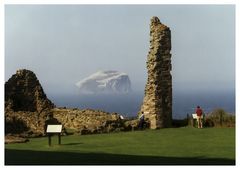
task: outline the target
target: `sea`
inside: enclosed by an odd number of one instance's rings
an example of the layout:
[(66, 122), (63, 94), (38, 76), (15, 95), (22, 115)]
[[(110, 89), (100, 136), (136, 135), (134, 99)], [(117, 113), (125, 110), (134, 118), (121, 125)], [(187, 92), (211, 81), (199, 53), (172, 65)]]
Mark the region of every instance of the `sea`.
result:
[[(129, 94), (104, 94), (85, 95), (81, 94), (67, 95), (52, 95), (48, 96), (55, 104), (58, 107), (76, 108), (83, 109), (93, 109), (100, 110), (112, 113), (118, 113), (126, 117), (136, 117), (139, 110), (143, 101), (144, 94), (140, 92), (133, 92)], [(194, 113), (195, 109), (198, 104), (203, 109), (204, 113), (208, 114), (216, 109), (220, 108), (231, 114), (235, 114), (235, 91), (226, 91), (216, 92), (212, 91), (198, 92), (187, 92), (177, 91), (173, 93), (173, 111), (172, 115), (174, 119), (182, 119), (187, 117), (187, 114), (191, 114)]]

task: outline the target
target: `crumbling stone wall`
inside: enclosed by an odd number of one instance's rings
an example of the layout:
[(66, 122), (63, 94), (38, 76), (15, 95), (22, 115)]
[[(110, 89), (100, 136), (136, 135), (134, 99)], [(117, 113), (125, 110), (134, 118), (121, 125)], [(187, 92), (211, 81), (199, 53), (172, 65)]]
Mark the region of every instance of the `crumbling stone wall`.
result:
[(172, 87), (171, 64), (171, 52), (170, 54), (171, 46), (171, 32), (169, 28), (161, 23), (158, 17), (152, 17), (150, 27), (150, 48), (149, 53), (147, 59), (147, 64), (148, 76), (147, 83), (145, 87), (145, 94), (142, 106), (140, 111), (145, 113), (145, 117), (149, 119), (150, 123), (150, 128), (153, 129), (169, 127), (171, 126), (172, 116)]
[(105, 133), (117, 131), (124, 131), (126, 128), (123, 121), (120, 119), (120, 115), (116, 113), (110, 113), (98, 110), (94, 110), (88, 109), (84, 110), (76, 109), (59, 108), (55, 108), (44, 112), (39, 113), (37, 112), (26, 112), (22, 111), (14, 112), (5, 112), (5, 134), (21, 134), (21, 136), (31, 137), (40, 136), (44, 136), (46, 128), (46, 123), (50, 124), (54, 122), (48, 123), (48, 115), (52, 114), (54, 119), (56, 119), (55, 124), (61, 123), (66, 130), (69, 129), (74, 130), (74, 133), (83, 134)]
[(16, 70), (16, 74), (12, 75), (10, 79), (5, 83), (5, 133), (8, 134), (28, 133), (30, 135), (38, 135), (43, 133), (44, 122), (49, 111), (50, 110), (55, 107), (53, 103), (48, 99), (41, 85), (34, 72), (24, 69)]
[(56, 118), (59, 123), (63, 124), (64, 128), (69, 129), (73, 129), (77, 133), (83, 134), (102, 133), (125, 130), (124, 122), (120, 119), (120, 115), (116, 113), (109, 113), (102, 111), (88, 109), (84, 110), (76, 109), (56, 108), (53, 103), (49, 100), (44, 92), (42, 87), (36, 76), (31, 70), (21, 69), (16, 72), (5, 84), (5, 134), (12, 135), (18, 134), (22, 136), (31, 137), (44, 135), (46, 124), (47, 116), (51, 113), (55, 119)]
[(71, 129), (75, 131), (76, 133), (85, 134), (102, 133), (106, 133), (116, 131), (121, 131), (125, 130), (123, 122), (121, 119), (119, 114), (115, 113), (110, 113), (98, 110), (87, 109), (83, 110), (77, 109), (70, 109), (56, 108), (52, 110), (55, 118), (57, 118), (63, 125), (66, 129)]
[(8, 112), (8, 110), (19, 111), (42, 112), (44, 110), (46, 110), (54, 108), (54, 104), (49, 100), (44, 92), (42, 87), (39, 81), (36, 76), (32, 71), (24, 69), (19, 69), (21, 70), (17, 70), (16, 74), (12, 75), (12, 76), (5, 84), (5, 108)]

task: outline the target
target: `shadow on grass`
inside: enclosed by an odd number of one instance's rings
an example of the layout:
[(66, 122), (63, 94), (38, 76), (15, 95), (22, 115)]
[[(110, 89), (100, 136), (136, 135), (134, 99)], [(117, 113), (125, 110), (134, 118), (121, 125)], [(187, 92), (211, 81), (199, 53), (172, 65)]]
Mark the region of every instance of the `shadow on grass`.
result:
[(68, 143), (66, 144), (60, 144), (63, 145), (80, 145), (84, 143)]
[(191, 158), (180, 157), (171, 157), (149, 156), (127, 155), (114, 154), (100, 153), (84, 153), (62, 152), (35, 151), (25, 150), (19, 150), (5, 149), (5, 165), (235, 165), (235, 160), (228, 159), (214, 158), (195, 157)]

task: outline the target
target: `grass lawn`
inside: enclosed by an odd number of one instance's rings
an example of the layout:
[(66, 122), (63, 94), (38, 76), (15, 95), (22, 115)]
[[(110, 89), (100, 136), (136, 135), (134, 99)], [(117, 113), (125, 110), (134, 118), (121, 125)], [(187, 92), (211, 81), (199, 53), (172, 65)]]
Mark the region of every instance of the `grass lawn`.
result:
[(199, 129), (188, 127), (184, 127), (182, 128), (172, 128), (156, 130), (152, 130), (129, 132), (123, 132), (107, 134), (89, 135), (77, 136), (79, 135), (63, 136), (61, 145), (57, 145), (57, 136), (53, 136), (51, 148), (48, 145), (48, 140), (46, 137), (38, 138), (31, 138), (29, 143), (7, 144), (5, 146), (5, 164), (8, 165), (89, 165), (235, 165), (235, 128), (211, 128)]

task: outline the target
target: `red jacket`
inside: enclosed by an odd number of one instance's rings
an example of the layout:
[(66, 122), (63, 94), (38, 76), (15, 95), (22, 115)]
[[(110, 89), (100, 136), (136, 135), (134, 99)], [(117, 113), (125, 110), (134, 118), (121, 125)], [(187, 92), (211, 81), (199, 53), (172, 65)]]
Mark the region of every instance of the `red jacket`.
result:
[(197, 108), (196, 110), (197, 116), (202, 116), (202, 112), (203, 113), (201, 108)]

